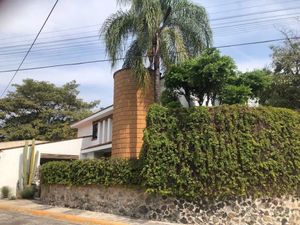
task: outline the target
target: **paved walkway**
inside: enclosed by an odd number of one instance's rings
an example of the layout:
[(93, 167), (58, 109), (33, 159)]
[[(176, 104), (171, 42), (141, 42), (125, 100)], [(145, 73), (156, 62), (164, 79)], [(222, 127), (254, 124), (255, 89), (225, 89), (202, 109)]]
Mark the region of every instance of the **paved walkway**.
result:
[(133, 219), (126, 217), (109, 214), (105, 213), (95, 212), (83, 210), (55, 207), (47, 205), (44, 205), (37, 201), (25, 200), (15, 200), (11, 201), (5, 200), (0, 200), (0, 225), (13, 225), (26, 224), (31, 225), (40, 224), (55, 225), (78, 224), (89, 224), (112, 225), (141, 225), (139, 224), (148, 225), (176, 225), (173, 223), (166, 223), (162, 222)]
[(46, 224), (55, 225), (77, 225), (74, 223), (72, 223), (44, 217), (40, 217), (29, 215), (24, 214), (17, 212), (4, 211), (0, 210), (0, 224), (3, 225), (48, 225)]

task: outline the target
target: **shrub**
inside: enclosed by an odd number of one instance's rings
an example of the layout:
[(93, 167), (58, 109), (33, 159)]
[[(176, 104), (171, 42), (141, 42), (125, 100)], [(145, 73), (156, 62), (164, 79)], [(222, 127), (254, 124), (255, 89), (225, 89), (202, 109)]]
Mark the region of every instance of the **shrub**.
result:
[(65, 161), (61, 161), (57, 162), (53, 161), (55, 162), (51, 162), (44, 164), (41, 168), (41, 182), (45, 184), (69, 184), (70, 182), (70, 163)]
[(105, 185), (129, 185), (136, 184), (140, 183), (139, 178), (140, 168), (138, 160), (101, 160), (103, 159), (95, 160), (89, 160), (77, 160), (70, 162), (50, 162), (42, 166), (41, 172), (42, 174), (42, 184), (57, 184), (80, 185), (102, 184)]
[(28, 186), (26, 187), (22, 190), (20, 194), (23, 199), (33, 199), (34, 197), (35, 192), (35, 188), (32, 186)]
[(16, 196), (11, 196), (10, 195), (9, 200), (16, 200), (17, 199)]
[(168, 109), (154, 104), (148, 113), (147, 126), (144, 137), (144, 144), (141, 157), (143, 162), (142, 179), (143, 185), (151, 192), (188, 198), (202, 197), (215, 199), (236, 196), (281, 195), (300, 191), (300, 114), (291, 110), (270, 107), (250, 108), (243, 106), (223, 106), (212, 108), (201, 107), (185, 109)]
[(8, 198), (10, 194), (10, 188), (7, 186), (3, 186), (1, 189), (1, 194), (2, 198)]
[(144, 133), (144, 143), (140, 160), (80, 160), (69, 162), (49, 162), (41, 167), (42, 184), (87, 185), (98, 184), (107, 185), (142, 185), (150, 192), (190, 199), (205, 198), (217, 200), (218, 199), (234, 197), (257, 197), (262, 195), (270, 196), (300, 193), (300, 113), (291, 110), (267, 107), (251, 108), (244, 106), (223, 106), (211, 108), (202, 107), (171, 109), (156, 105), (150, 108), (147, 119), (147, 127)]

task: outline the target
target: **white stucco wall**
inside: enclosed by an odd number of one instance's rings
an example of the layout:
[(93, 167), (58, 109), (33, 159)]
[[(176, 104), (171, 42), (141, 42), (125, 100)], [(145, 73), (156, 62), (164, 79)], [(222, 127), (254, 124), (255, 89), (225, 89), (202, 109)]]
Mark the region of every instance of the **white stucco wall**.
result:
[[(19, 172), (21, 157), (23, 152), (23, 148), (16, 148), (14, 149), (9, 149), (0, 151), (0, 189), (4, 186), (8, 186), (11, 190), (13, 195), (16, 195), (17, 184), (19, 177)], [(39, 152), (39, 156), (44, 153), (44, 154), (48, 154), (75, 155), (79, 156), (81, 151), (82, 143), (82, 139), (76, 139), (72, 140), (36, 145), (35, 149)], [(40, 163), (40, 156), (38, 160), (38, 166)]]
[[(38, 145), (37, 144), (36, 149), (41, 155), (42, 153), (47, 154), (53, 154), (72, 155), (80, 155), (80, 153), (82, 145), (82, 139), (76, 139), (72, 140), (59, 142), (50, 143)], [(38, 164), (40, 164), (39, 160), (38, 159)]]
[(79, 126), (81, 127), (76, 129), (78, 129), (77, 135), (78, 137), (82, 137), (91, 136), (92, 134), (92, 122), (88, 122), (88, 123), (83, 124), (85, 125)]
[(19, 149), (12, 149), (0, 152), (0, 189), (4, 186), (9, 186), (13, 194), (15, 196), (17, 184), (19, 176), (20, 161), (20, 157), (22, 152), (22, 149), (18, 148)]

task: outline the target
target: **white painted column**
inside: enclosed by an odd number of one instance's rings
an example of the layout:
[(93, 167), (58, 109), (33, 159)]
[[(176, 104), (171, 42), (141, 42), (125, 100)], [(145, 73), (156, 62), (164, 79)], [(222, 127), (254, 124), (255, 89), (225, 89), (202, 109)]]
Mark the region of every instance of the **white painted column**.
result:
[(98, 128), (97, 137), (97, 141), (101, 140), (99, 138), (101, 134), (101, 124), (102, 123), (98, 122)]
[(106, 141), (106, 120), (103, 120), (102, 123), (102, 132), (101, 143), (105, 143)]
[(112, 122), (111, 118), (108, 118), (107, 123), (107, 140), (105, 141), (110, 142), (112, 141)]

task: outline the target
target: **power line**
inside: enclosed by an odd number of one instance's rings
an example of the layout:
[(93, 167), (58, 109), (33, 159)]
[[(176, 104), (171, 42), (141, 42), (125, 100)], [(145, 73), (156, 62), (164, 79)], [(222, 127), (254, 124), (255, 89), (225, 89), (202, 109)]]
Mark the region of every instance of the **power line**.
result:
[[(60, 64), (48, 65), (35, 67), (31, 67), (20, 69), (19, 70), (19, 71), (23, 71), (36, 70), (50, 68), (58, 67), (73, 66), (79, 65), (97, 63), (108, 62), (112, 61), (109, 59), (103, 59), (99, 60), (83, 61), (77, 62)], [(214, 48), (220, 49), (225, 48), (244, 46), (259, 44), (275, 42), (287, 40), (285, 38), (281, 38), (279, 39), (274, 39), (259, 41), (242, 43), (227, 45), (219, 46)], [(2, 70), (0, 73), (4, 73), (13, 72), (17, 70)], [(123, 60), (126, 58), (119, 58), (115, 60), (121, 61), (119, 60)], [(300, 39), (300, 37), (294, 37), (290, 39)]]
[[(221, 23), (214, 25), (217, 27), (212, 26), (212, 28), (213, 30), (225, 28), (230, 27), (237, 27), (245, 25), (258, 24), (256, 23), (265, 22), (263, 21), (259, 21), (259, 19), (267, 19), (272, 17), (269, 16), (267, 17), (257, 18), (257, 19), (252, 21), (253, 22), (249, 22), (246, 21), (250, 21), (252, 20), (246, 19), (248, 20), (240, 20), (239, 23), (238, 23), (235, 21)], [(36, 43), (36, 45), (47, 45), (50, 43), (54, 43), (65, 42), (70, 41), (83, 39), (90, 38), (95, 38), (99, 37), (99, 33), (98, 35), (92, 35), (76, 37), (72, 38), (60, 39), (59, 40), (47, 41)], [(21, 44), (5, 46), (0, 46), (0, 49), (7, 49), (21, 47), (28, 48), (26, 47), (30, 45), (29, 43), (27, 44)], [(276, 17), (281, 17), (282, 19), (286, 19), (285, 18), (281, 16), (286, 16), (284, 15), (277, 15), (274, 19), (274, 15), (271, 20), (269, 21), (275, 20)], [(95, 31), (84, 32), (84, 33), (99, 32), (98, 30), (93, 30)], [(289, 14), (289, 16), (294, 15), (299, 15), (299, 13), (295, 13), (297, 14)], [(241, 16), (246, 16), (250, 14), (245, 14)], [(245, 22), (248, 23), (241, 24), (240, 22)], [(76, 32), (75, 34), (69, 34), (68, 36), (72, 35), (76, 35)], [(77, 34), (83, 34), (83, 32), (82, 32), (78, 33)], [(95, 26), (93, 25), (89, 26), (86, 27), (88, 27)], [(47, 37), (48, 40), (51, 37)], [(238, 24), (234, 24), (235, 23), (236, 23)], [(224, 26), (219, 26), (222, 25)], [(63, 44), (65, 43), (60, 43)]]
[[(90, 40), (92, 41), (79, 42), (71, 43), (67, 43), (61, 46), (59, 45), (51, 45), (39, 47), (32, 50), (31, 53), (35, 52), (39, 52), (43, 51), (47, 52), (53, 50), (57, 50), (73, 48), (77, 48), (89, 46), (93, 46), (95, 47), (98, 43), (100, 48), (101, 46), (102, 48), (101, 43), (99, 40)], [(13, 51), (9, 51), (1, 52), (0, 55), (8, 56), (6, 55), (13, 55), (27, 52), (22, 49), (17, 49)]]
[[(229, 18), (242, 17), (252, 15), (256, 15), (268, 13), (274, 12), (278, 12), (288, 10), (290, 10), (299, 9), (296, 7), (293, 8), (279, 9), (268, 11), (257, 12), (249, 14), (243, 14), (236, 16), (232, 16)], [(98, 25), (90, 25), (88, 26), (83, 26), (76, 28), (63, 29), (55, 31), (49, 32), (44, 32), (47, 33), (58, 33), (65, 30), (67, 31), (70, 30), (74, 30), (82, 28), (94, 27)], [(5, 48), (21, 46), (27, 46), (30, 44), (25, 44), (23, 45), (19, 45), (9, 46), (1, 47), (0, 45), (0, 48)], [(216, 18), (211, 20), (211, 21), (227, 19), (230, 17), (220, 17), (222, 18)], [(228, 22), (227, 23), (215, 24), (215, 26), (224, 25), (226, 25)], [(93, 31), (85, 32), (83, 33), (88, 33), (96, 31), (99, 32), (99, 30), (91, 30)], [(46, 38), (41, 38), (44, 39), (48, 39), (52, 37), (48, 37)], [(77, 34), (82, 34), (82, 32), (81, 32)], [(94, 35), (97, 37), (100, 35)], [(242, 10), (242, 8), (238, 10)], [(230, 22), (228, 23), (232, 23), (234, 22)], [(244, 8), (244, 9), (248, 9), (246, 8)], [(281, 16), (283, 16), (282, 14)], [(0, 40), (2, 40), (1, 38)], [(26, 41), (25, 39), (24, 41)]]
[[(249, 42), (236, 44), (226, 45), (215, 47), (219, 49), (226, 48), (234, 47), (239, 46), (245, 46), (259, 44), (268, 43), (282, 41), (286, 40), (286, 38), (281, 38), (277, 39), (273, 39), (261, 41)], [(300, 39), (300, 35), (299, 37), (293, 37), (289, 39)]]
[[(43, 32), (43, 34), (47, 34), (58, 33), (73, 30), (79, 30), (83, 28), (84, 29), (94, 27), (99, 27), (102, 25), (100, 24), (92, 24), (94, 25), (80, 26), (76, 27), (72, 27), (61, 29), (60, 29), (53, 31), (49, 31)], [(217, 4), (219, 5), (205, 7), (205, 8), (209, 8), (218, 7), (218, 8), (223, 5), (227, 6), (228, 5), (235, 4), (235, 5), (239, 3), (244, 3), (248, 1), (244, 0), (242, 1), (236, 1), (223, 4)], [(0, 38), (1, 42), (3, 40), (10, 40), (13, 38), (20, 38), (18, 37), (8, 37), (4, 38)], [(28, 37), (36, 35), (34, 34), (25, 34), (21, 36), (24, 37)], [(228, 10), (224, 11), (217, 11), (218, 14), (228, 12)], [(241, 10), (249, 8), (247, 7), (245, 8), (240, 8), (237, 10)], [(254, 0), (247, 0), (251, 2)], [(29, 40), (23, 40), (26, 41), (31, 41)], [(285, 5), (286, 3), (288, 1), (285, 1)], [(295, 1), (299, 1), (297, 0), (292, 0)], [(45, 39), (47, 38), (43, 38), (41, 39)]]
[(10, 86), (12, 82), (16, 76), (18, 72), (21, 68), (23, 64), (30, 52), (30, 51), (33, 47), (40, 34), (45, 26), (47, 22), (55, 8), (59, 0), (55, 0), (57, 1), (55, 2), (47, 17), (35, 38), (27, 52), (23, 58), (20, 64), (12, 77), (5, 88), (1, 94), (0, 98), (2, 98), (5, 93)]
[[(237, 11), (238, 9), (238, 11), (247, 10), (259, 7), (263, 7), (267, 6), (269, 9), (270, 5), (271, 4), (267, 4), (263, 3), (265, 4), (255, 5), (251, 6), (242, 8), (241, 7), (229, 10), (226, 10), (226, 13), (231, 12)], [(288, 0), (290, 1), (285, 1), (284, 3), (286, 6), (286, 4), (298, 1), (300, 0)], [(224, 11), (219, 11), (215, 12), (209, 14), (212, 15), (224, 13)]]
[(248, 19), (242, 20), (237, 21), (239, 22), (234, 21), (230, 22), (220, 23), (212, 28), (213, 30), (226, 28), (231, 27), (238, 27), (246, 25), (250, 25), (268, 21), (275, 21), (279, 20), (288, 19), (294, 18), (295, 19), (299, 18), (300, 14), (300, 12), (298, 13), (296, 13), (285, 15), (271, 16), (273, 17), (268, 16), (264, 17), (261, 17), (255, 20), (249, 21)]
[(210, 9), (208, 8), (213, 8), (222, 6), (235, 5), (242, 3), (249, 2), (247, 1), (253, 2), (253, 0), (247, 0), (249, 1), (245, 0), (241, 0), (243, 1), (238, 1), (223, 3), (225, 4), (211, 5), (204, 8)]
[[(99, 27), (102, 25), (98, 24), (93, 24), (95, 25), (89, 25), (74, 27), (67, 28), (61, 29), (56, 30), (52, 31), (43, 32), (43, 34), (62, 33), (60, 32), (62, 32), (74, 30), (81, 30), (82, 28), (85, 29), (92, 27)], [(25, 34), (21, 36), (25, 37), (30, 37), (35, 35), (33, 34)], [(13, 38), (11, 37), (7, 37), (5, 38), (1, 38), (0, 40), (9, 40)], [(12, 37), (15, 38), (20, 38), (18, 37)], [(46, 37), (42, 38), (45, 39), (46, 39)], [(26, 40), (29, 41), (31, 40)]]
[[(36, 48), (37, 49), (30, 51), (32, 52), (45, 51), (57, 49), (58, 50), (64, 48), (72, 48), (77, 46), (80, 47), (85, 47), (84, 43), (85, 44), (92, 43), (102, 44), (99, 39), (83, 41), (81, 43), (81, 40), (99, 37), (98, 35), (90, 35), (88, 36), (84, 36), (72, 38), (63, 39), (51, 41), (40, 42), (35, 44)], [(227, 27), (236, 28), (235, 30), (242, 30), (240, 31), (248, 30), (247, 28), (243, 28), (242, 26), (247, 25), (253, 25), (255, 24), (276, 21), (286, 19), (294, 19), (298, 18), (297, 16), (293, 17), (294, 16), (286, 17), (280, 17), (276, 16), (278, 17), (274, 17), (271, 19), (267, 19), (270, 18), (271, 17), (264, 17), (259, 19), (266, 19), (266, 20), (257, 21), (244, 23), (234, 24), (231, 23), (233, 22), (227, 23), (221, 23), (224, 24), (228, 24), (228, 26), (221, 26), (213, 28), (213, 30), (220, 29), (229, 28)], [(25, 46), (29, 46), (26, 44), (22, 45), (15, 45), (0, 47), (1, 51), (0, 55), (13, 55), (21, 53), (25, 53)], [(19, 49), (9, 49), (11, 48), (15, 48), (17, 47), (22, 47)], [(238, 22), (244, 22), (250, 20), (242, 20)], [(72, 43), (72, 40), (73, 41), (78, 41), (80, 42), (76, 42)], [(71, 43), (63, 43), (65, 42), (71, 42)], [(48, 47), (53, 47), (54, 48), (50, 48)], [(300, 14), (296, 14), (296, 15), (300, 15)], [(223, 30), (222, 33), (224, 32)]]
[(285, 11), (293, 10), (298, 9), (300, 9), (300, 7), (293, 7), (291, 8), (281, 9), (265, 11), (250, 13), (246, 14), (242, 14), (233, 16), (221, 17), (210, 20), (211, 21), (217, 21), (221, 20), (232, 19), (237, 18), (250, 16), (257, 15), (265, 14), (270, 13)]
[[(69, 63), (59, 64), (50, 65), (35, 67), (24, 68), (19, 70), (20, 71), (36, 70), (41, 69), (51, 68), (58, 67), (73, 66), (86, 64), (99, 63), (104, 62), (108, 62), (112, 60), (108, 59), (102, 59), (104, 60), (99, 60), (85, 61)], [(16, 71), (17, 70), (2, 70), (4, 71), (0, 71), (0, 73), (4, 73)], [(120, 58), (116, 60), (124, 60), (124, 58)]]
[[(49, 43), (54, 43), (68, 41), (78, 40), (92, 38), (99, 37), (99, 35), (88, 35), (90, 36), (85, 36), (73, 38), (61, 39), (52, 41), (40, 42), (36, 43), (36, 45), (41, 45)], [(27, 46), (30, 44), (22, 44), (18, 45), (13, 45), (2, 47), (0, 47), (0, 49), (4, 49), (9, 48), (20, 47)]]

